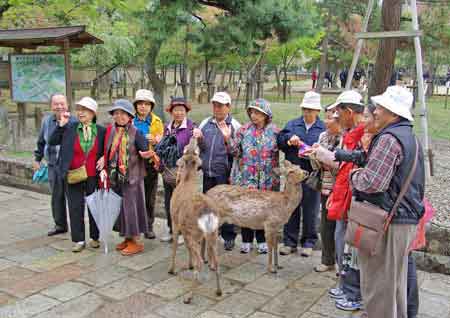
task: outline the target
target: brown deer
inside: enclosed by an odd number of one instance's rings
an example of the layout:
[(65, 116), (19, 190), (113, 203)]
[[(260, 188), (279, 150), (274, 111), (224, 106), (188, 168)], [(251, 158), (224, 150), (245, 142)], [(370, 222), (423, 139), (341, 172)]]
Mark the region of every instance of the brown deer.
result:
[[(212, 199), (203, 194), (198, 191), (197, 176), (197, 171), (202, 166), (196, 139), (192, 138), (189, 144), (185, 147), (183, 156), (177, 161), (178, 171), (177, 169), (176, 185), (170, 202), (173, 238), (171, 264), (168, 272), (175, 275), (175, 260), (179, 234), (182, 234), (189, 254), (189, 268), (193, 270), (193, 289), (200, 284), (199, 277), (203, 262), (202, 252), (202, 244), (206, 244), (209, 265), (210, 269), (216, 272), (216, 294), (220, 297), (222, 293), (220, 285), (217, 245), (219, 222), (219, 208)], [(184, 303), (189, 303), (192, 299), (192, 290), (184, 299)]]
[[(302, 199), (302, 190), (300, 183), (307, 177), (307, 173), (299, 167), (290, 163), (289, 161), (285, 161), (285, 166), (286, 182), (284, 191), (280, 192), (268, 191), (262, 191), (249, 189), (234, 185), (219, 185), (209, 190), (206, 194), (216, 202), (220, 202), (224, 207), (220, 212), (221, 223), (226, 222), (240, 226), (255, 229), (265, 229), (265, 235), (269, 250), (268, 261), (268, 272), (276, 273), (278, 267), (278, 246), (277, 237), (279, 229), (289, 220), (289, 218)], [(272, 263), (274, 257), (274, 267)]]

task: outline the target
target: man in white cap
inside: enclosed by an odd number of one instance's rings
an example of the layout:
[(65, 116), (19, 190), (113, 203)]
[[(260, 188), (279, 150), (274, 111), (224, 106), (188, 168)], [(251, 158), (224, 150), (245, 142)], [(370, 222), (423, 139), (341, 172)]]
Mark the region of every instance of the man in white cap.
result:
[[(155, 146), (160, 140), (164, 131), (164, 126), (162, 121), (153, 111), (155, 104), (155, 100), (153, 94), (150, 90), (142, 89), (136, 90), (135, 98), (133, 103), (136, 113), (133, 123), (140, 133), (145, 137), (149, 144), (150, 148)], [(147, 175), (144, 179), (145, 198), (148, 226), (148, 232), (143, 234), (146, 239), (152, 239), (156, 238), (153, 228), (155, 217), (154, 213), (156, 200), (156, 194), (158, 186), (158, 173), (154, 167), (151, 159), (146, 162)]]
[[(367, 317), (372, 318), (382, 317), (387, 318), (407, 317), (407, 259), (410, 245), (415, 236), (417, 225), (424, 212), (423, 204), (425, 175), (423, 151), (414, 134), (413, 129), (411, 109), (413, 98), (412, 94), (404, 88), (399, 86), (390, 86), (383, 94), (370, 98), (377, 108), (374, 113), (375, 125), (379, 132), (373, 139), (369, 148), (366, 166), (353, 172), (350, 179), (357, 199), (367, 201), (390, 213), (402, 187), (411, 172), (412, 179), (394, 215), (376, 255), (370, 256), (360, 253), (359, 258), (361, 273), (361, 290)], [(417, 152), (418, 158), (416, 169), (412, 169)]]
[[(231, 98), (229, 94), (225, 92), (216, 92), (211, 101), (213, 109), (213, 116), (203, 120), (198, 128), (194, 129), (193, 136), (199, 140), (199, 145), (201, 153), (203, 176), (203, 192), (205, 193), (214, 186), (221, 184), (228, 184), (233, 163), (233, 158), (229, 151), (228, 142), (228, 138), (240, 128), (240, 124), (230, 115), (231, 105)], [(224, 223), (221, 227), (221, 235), (224, 240), (224, 246), (225, 250), (232, 250), (234, 247), (234, 243), (236, 235), (233, 224)]]
[[(55, 226), (48, 232), (48, 236), (51, 236), (67, 232), (68, 227), (67, 222), (66, 202), (64, 180), (58, 173), (56, 165), (58, 160), (60, 146), (53, 146), (49, 145), (49, 139), (58, 125), (58, 122), (63, 114), (68, 111), (68, 105), (66, 96), (61, 93), (57, 93), (50, 96), (50, 105), (52, 114), (44, 117), (37, 142), (37, 147), (34, 153), (35, 158), (33, 164), (33, 171), (39, 170), (43, 158), (47, 161), (49, 185), (51, 196), (51, 208)], [(71, 115), (70, 122), (76, 122), (76, 118)]]
[[(311, 91), (306, 93), (300, 106), (302, 109), (302, 116), (288, 122), (284, 129), (280, 132), (277, 141), (279, 147), (285, 154), (285, 158), (294, 164), (298, 165), (303, 169), (309, 172), (313, 171), (309, 158), (299, 157), (298, 152), (303, 147), (311, 146), (318, 141), (319, 136), (326, 128), (324, 123), (320, 120), (318, 116), (322, 108), (321, 107), (320, 95), (315, 92)], [(284, 226), (283, 237), (284, 246), (280, 248), (280, 255), (286, 255), (296, 252), (298, 243), (300, 220), (301, 214), (303, 219), (302, 234), (300, 242), (302, 248), (301, 255), (307, 257), (312, 255), (312, 250), (318, 238), (316, 226), (316, 221), (320, 205), (320, 192), (314, 190), (302, 183), (303, 193), (302, 201), (291, 216), (287, 224)]]

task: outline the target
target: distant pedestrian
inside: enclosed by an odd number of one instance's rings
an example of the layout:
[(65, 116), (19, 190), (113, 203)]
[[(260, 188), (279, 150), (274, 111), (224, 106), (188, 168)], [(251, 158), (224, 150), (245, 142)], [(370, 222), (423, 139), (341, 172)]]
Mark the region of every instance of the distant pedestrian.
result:
[(311, 74), (312, 85), (312, 89), (313, 89), (317, 86), (316, 85), (318, 78), (318, 74), (316, 70), (313, 70)]

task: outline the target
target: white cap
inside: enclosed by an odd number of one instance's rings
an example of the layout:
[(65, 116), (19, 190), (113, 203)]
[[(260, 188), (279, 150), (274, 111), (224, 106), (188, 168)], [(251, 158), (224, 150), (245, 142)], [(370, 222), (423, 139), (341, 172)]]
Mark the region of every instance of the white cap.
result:
[(213, 102), (217, 102), (221, 104), (230, 104), (231, 106), (231, 98), (229, 94), (225, 92), (216, 92), (213, 96), (212, 100), (211, 98), (211, 103)]
[(328, 107), (327, 106), (327, 110), (330, 110), (336, 107), (341, 104), (351, 104), (355, 105), (364, 106), (365, 105), (361, 102), (362, 98), (361, 94), (360, 94), (356, 91), (352, 90), (348, 90), (341, 93), (337, 98), (336, 102)]
[(411, 113), (411, 109), (413, 101), (413, 96), (411, 92), (405, 88), (401, 86), (389, 86), (383, 94), (371, 97), (372, 102), (376, 105), (380, 105), (393, 113), (410, 121), (414, 121)]
[(76, 103), (76, 105), (79, 105), (84, 107), (94, 112), (95, 113), (97, 113), (97, 110), (98, 106), (96, 101), (90, 97), (83, 97), (81, 100)]
[(153, 94), (150, 90), (142, 89), (140, 89), (136, 91), (135, 98), (133, 104), (135, 107), (136, 105), (136, 103), (140, 101), (146, 101), (152, 103), (154, 106), (156, 103)]
[(308, 91), (310, 92), (306, 92), (303, 98), (303, 100), (300, 106), (302, 108), (304, 108), (316, 110), (322, 110), (321, 103), (321, 99), (320, 94), (317, 93), (313, 91)]

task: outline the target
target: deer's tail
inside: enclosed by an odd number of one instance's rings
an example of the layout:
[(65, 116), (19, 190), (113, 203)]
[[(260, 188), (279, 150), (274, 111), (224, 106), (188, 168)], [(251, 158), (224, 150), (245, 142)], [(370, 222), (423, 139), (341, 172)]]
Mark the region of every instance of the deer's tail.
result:
[(198, 220), (198, 225), (202, 232), (206, 234), (210, 234), (214, 232), (218, 229), (219, 225), (219, 219), (216, 214), (215, 215), (213, 211), (205, 212), (207, 212), (200, 216)]

